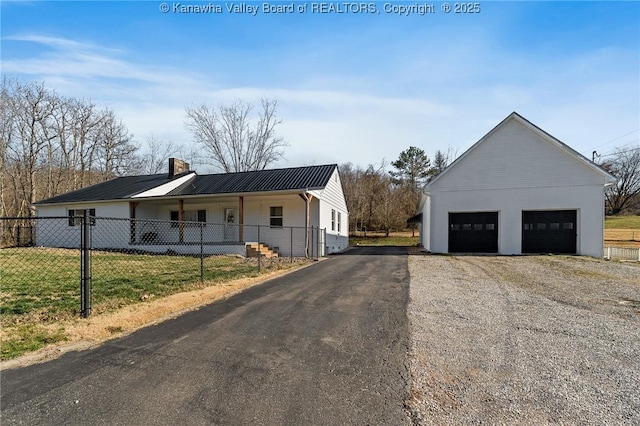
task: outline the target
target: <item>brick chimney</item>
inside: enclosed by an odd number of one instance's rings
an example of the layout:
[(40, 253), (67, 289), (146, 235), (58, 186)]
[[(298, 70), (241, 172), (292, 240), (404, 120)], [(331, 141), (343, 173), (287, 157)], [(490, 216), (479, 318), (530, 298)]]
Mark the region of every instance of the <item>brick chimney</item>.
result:
[(169, 158), (169, 169), (168, 178), (170, 179), (177, 175), (190, 170), (190, 164), (182, 160), (174, 158)]

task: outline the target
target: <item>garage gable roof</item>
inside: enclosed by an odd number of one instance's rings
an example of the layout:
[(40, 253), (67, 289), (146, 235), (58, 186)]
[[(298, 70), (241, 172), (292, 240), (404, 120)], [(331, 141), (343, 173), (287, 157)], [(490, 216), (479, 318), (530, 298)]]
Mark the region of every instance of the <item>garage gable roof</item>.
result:
[(540, 128), (516, 112), (513, 112), (461, 155), (452, 163), (439, 175), (437, 176), (425, 186), (426, 193), (440, 178), (448, 173), (453, 169), (465, 158), (499, 129), (512, 120), (520, 124), (539, 136), (543, 140), (553, 145), (568, 154), (586, 167), (602, 176), (607, 184), (614, 184), (617, 180), (614, 176), (567, 145)]

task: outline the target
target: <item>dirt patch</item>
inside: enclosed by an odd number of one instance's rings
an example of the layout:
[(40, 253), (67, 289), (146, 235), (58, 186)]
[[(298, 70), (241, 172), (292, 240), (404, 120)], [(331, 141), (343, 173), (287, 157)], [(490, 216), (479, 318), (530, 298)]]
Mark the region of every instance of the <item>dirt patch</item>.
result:
[(127, 306), (114, 311), (90, 317), (86, 319), (76, 318), (61, 321), (44, 327), (51, 330), (58, 330), (63, 327), (68, 338), (64, 343), (49, 345), (38, 351), (10, 360), (0, 362), (0, 370), (19, 367), (50, 360), (70, 351), (87, 349), (98, 345), (108, 340), (120, 337), (131, 333), (140, 328), (167, 320), (221, 299), (230, 297), (248, 288), (295, 271), (311, 265), (307, 264), (296, 268), (275, 271), (255, 277), (245, 278), (217, 284), (191, 291), (176, 294), (161, 298), (155, 298), (152, 294), (142, 303)]
[(633, 248), (640, 248), (640, 229), (605, 229), (604, 236), (604, 245), (612, 247)]

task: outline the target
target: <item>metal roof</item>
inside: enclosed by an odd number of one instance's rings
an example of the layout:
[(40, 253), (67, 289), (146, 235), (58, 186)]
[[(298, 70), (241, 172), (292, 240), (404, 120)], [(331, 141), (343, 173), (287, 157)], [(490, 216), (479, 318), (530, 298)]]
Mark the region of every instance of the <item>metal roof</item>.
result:
[[(199, 195), (208, 195), (275, 191), (320, 189), (326, 186), (337, 165), (311, 166), (220, 174), (197, 175), (184, 184), (163, 196), (170, 197), (175, 197)], [(184, 173), (169, 179), (167, 174), (161, 174), (121, 177), (37, 202), (36, 205), (92, 201), (102, 201), (127, 199), (141, 193), (169, 182), (184, 175)]]
[(161, 174), (120, 177), (104, 182), (96, 184), (74, 191), (69, 192), (47, 199), (35, 203), (36, 205), (45, 204), (52, 204), (72, 202), (112, 200), (119, 199), (124, 199), (166, 183), (171, 181), (166, 173)]
[(203, 175), (198, 175), (193, 179), (181, 186), (168, 193), (167, 196), (179, 196), (259, 192), (274, 191), (320, 189), (325, 187), (337, 165), (320, 165), (303, 167), (219, 174)]

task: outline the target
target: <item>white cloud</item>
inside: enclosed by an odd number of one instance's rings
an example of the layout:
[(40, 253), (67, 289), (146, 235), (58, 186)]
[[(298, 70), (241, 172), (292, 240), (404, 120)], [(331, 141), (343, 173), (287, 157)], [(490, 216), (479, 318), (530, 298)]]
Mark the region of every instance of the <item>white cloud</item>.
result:
[(223, 104), (238, 99), (255, 102), (264, 97), (279, 101), (279, 115), (284, 120), (279, 132), (291, 145), (282, 165), (290, 165), (351, 162), (362, 165), (396, 158), (401, 151), (412, 145), (422, 147), (429, 154), (452, 147), (460, 154), (514, 110), (589, 157), (592, 148), (640, 126), (640, 95), (638, 85), (638, 54), (618, 49), (600, 49), (580, 55), (568, 56), (559, 62), (544, 62), (543, 58), (526, 56), (526, 51), (506, 56), (506, 52), (492, 51), (476, 40), (463, 56), (460, 52), (435, 49), (427, 54), (442, 53), (440, 57), (407, 54), (414, 48), (407, 43), (398, 71), (391, 76), (369, 72), (354, 89), (343, 83), (355, 79), (356, 70), (345, 70), (320, 79), (310, 74), (309, 82), (288, 86), (280, 81), (275, 88), (264, 85), (221, 84), (207, 72), (182, 68), (177, 65), (145, 64), (132, 59), (132, 52), (74, 40), (32, 34), (3, 38), (16, 43), (36, 43), (49, 49), (28, 59), (3, 59), (3, 72), (23, 75), (35, 80), (44, 80), (49, 87), (65, 95), (91, 98), (100, 105), (113, 108), (140, 142), (153, 134), (163, 139), (185, 144), (192, 142), (184, 126), (184, 107), (202, 103)]

